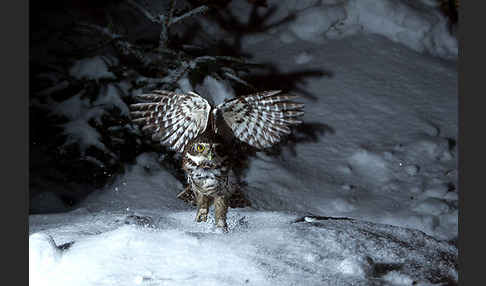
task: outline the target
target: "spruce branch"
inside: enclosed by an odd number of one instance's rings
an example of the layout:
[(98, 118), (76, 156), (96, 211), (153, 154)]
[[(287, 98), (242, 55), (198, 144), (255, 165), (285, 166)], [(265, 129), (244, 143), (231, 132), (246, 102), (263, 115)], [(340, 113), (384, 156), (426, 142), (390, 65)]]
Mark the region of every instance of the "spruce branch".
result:
[(78, 32), (85, 33), (89, 33), (95, 31), (103, 36), (113, 40), (123, 38), (123, 36), (112, 31), (107, 27), (103, 27), (98, 25), (87, 23), (82, 22), (76, 24), (75, 28)]
[(163, 15), (159, 15), (158, 17), (154, 17), (149, 11), (135, 1), (131, 0), (126, 0), (126, 1), (129, 5), (133, 7), (140, 12), (148, 19), (152, 22), (155, 23), (160, 24), (162, 19)]
[(172, 0), (170, 4), (169, 12), (167, 17), (166, 20), (166, 25), (167, 27), (170, 26), (174, 13), (175, 8), (176, 4), (176, 0)]
[(252, 89), (256, 89), (255, 88), (254, 86), (250, 84), (246, 81), (237, 76), (233, 73), (228, 71), (224, 71), (223, 74), (226, 78), (233, 80), (239, 83)]
[(208, 11), (209, 9), (209, 7), (205, 5), (202, 5), (189, 11), (177, 17), (175, 17), (170, 21), (169, 26), (177, 23), (189, 17), (190, 17), (194, 16), (198, 14), (202, 14)]

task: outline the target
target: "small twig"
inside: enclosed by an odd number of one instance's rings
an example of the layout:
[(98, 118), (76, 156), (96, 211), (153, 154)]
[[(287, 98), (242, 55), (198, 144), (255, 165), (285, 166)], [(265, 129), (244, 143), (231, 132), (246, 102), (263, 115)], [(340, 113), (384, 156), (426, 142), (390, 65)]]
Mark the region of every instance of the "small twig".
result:
[(223, 75), (230, 79), (231, 79), (241, 84), (251, 88), (251, 89), (255, 89), (255, 87), (244, 80), (231, 73), (226, 71), (226, 72), (223, 73)]
[(169, 27), (172, 20), (176, 4), (176, 0), (172, 0), (170, 6), (168, 16), (166, 18), (166, 26)]
[(211, 61), (215, 62), (216, 61), (226, 61), (233, 62), (246, 65), (260, 65), (260, 64), (247, 61), (247, 60), (240, 58), (233, 57), (229, 56), (200, 56), (202, 57), (198, 57), (193, 60), (197, 63), (211, 62)]
[[(94, 30), (111, 39), (119, 39), (124, 37), (111, 31), (106, 27), (102, 27), (94, 24), (84, 23), (79, 23), (77, 24), (78, 28), (85, 28), (89, 29)], [(79, 30), (82, 31), (82, 29)]]
[(205, 5), (203, 5), (184, 13), (184, 14), (177, 17), (172, 18), (170, 22), (169, 21), (169, 26), (175, 24), (184, 19), (195, 15), (197, 14), (201, 14), (207, 12), (209, 9), (209, 7)]

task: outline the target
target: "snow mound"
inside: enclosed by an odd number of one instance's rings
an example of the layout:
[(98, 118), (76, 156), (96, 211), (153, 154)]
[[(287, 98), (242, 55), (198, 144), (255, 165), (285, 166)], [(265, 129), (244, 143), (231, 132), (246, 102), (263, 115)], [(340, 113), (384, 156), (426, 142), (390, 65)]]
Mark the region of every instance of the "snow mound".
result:
[(348, 23), (343, 25), (358, 25), (362, 26), (364, 31), (385, 36), (393, 41), (401, 43), (416, 51), (421, 52), (425, 51), (437, 56), (448, 58), (457, 58), (458, 50), (457, 39), (451, 35), (448, 29), (447, 19), (434, 7), (428, 7), (419, 1), (375, 0), (356, 0), (351, 2), (348, 10), (349, 16)]
[[(457, 283), (457, 250), (455, 246), (434, 239), (421, 232), (398, 227), (369, 223), (355, 220), (314, 217), (310, 221), (293, 215), (277, 212), (252, 212), (237, 210), (230, 215), (230, 232), (226, 234), (205, 230), (208, 223), (194, 223), (193, 212), (162, 212), (152, 218), (158, 221), (158, 228), (145, 228), (132, 225), (122, 225), (112, 230), (90, 236), (78, 237), (74, 244), (62, 253), (61, 257), (54, 255), (47, 273), (40, 268), (32, 268), (33, 274), (52, 285), (252, 285), (364, 285), (390, 283), (414, 283), (418, 285), (444, 283)], [(29, 251), (39, 253), (47, 251), (54, 253), (53, 243), (29, 244)], [(30, 237), (31, 242), (45, 234), (34, 233)], [(44, 230), (56, 238), (56, 228)], [(107, 224), (113, 221), (115, 217), (106, 216), (103, 221)], [(79, 231), (88, 231), (91, 226), (88, 222)], [(42, 285), (35, 280), (31, 285)]]
[(82, 59), (75, 62), (69, 71), (69, 74), (73, 77), (77, 79), (99, 80), (100, 79), (115, 79), (116, 77), (112, 72), (108, 71), (108, 67), (107, 63), (108, 59), (105, 57), (99, 56), (94, 57)]
[(389, 180), (389, 166), (382, 156), (365, 150), (358, 150), (350, 157), (349, 162), (352, 167), (358, 174), (363, 175), (368, 177), (372, 180), (379, 183), (383, 183)]
[[(383, 0), (340, 0), (306, 1), (285, 0), (281, 1), (269, 1), (269, 7), (276, 7), (267, 22), (272, 23), (277, 23), (292, 15), (292, 19), (272, 28), (268, 34), (249, 35), (244, 41), (248, 46), (260, 43), (264, 37), (278, 37), (281, 42), (285, 44), (293, 43), (296, 39), (318, 43), (322, 43), (329, 40), (342, 38), (359, 33), (375, 34), (383, 36), (394, 42), (400, 43), (417, 52), (426, 52), (439, 57), (450, 59), (457, 59), (458, 53), (458, 45), (457, 38), (450, 32), (448, 20), (442, 13), (437, 3), (429, 1)], [(231, 6), (233, 11), (243, 22), (250, 13), (251, 7), (247, 4), (238, 3)]]
[(136, 164), (126, 167), (126, 175), (120, 176), (111, 184), (87, 198), (81, 205), (92, 211), (99, 210), (122, 212), (138, 209), (139, 210), (154, 210), (167, 209), (171, 208), (176, 210), (187, 209), (188, 206), (181, 200), (176, 198), (177, 194), (182, 190), (182, 186), (181, 182), (164, 168), (162, 168), (160, 155), (153, 153), (143, 153), (136, 158)]
[(52, 237), (44, 233), (36, 233), (29, 236), (29, 285), (50, 285), (49, 281), (51, 273), (58, 264), (61, 257), (61, 251), (57, 247)]

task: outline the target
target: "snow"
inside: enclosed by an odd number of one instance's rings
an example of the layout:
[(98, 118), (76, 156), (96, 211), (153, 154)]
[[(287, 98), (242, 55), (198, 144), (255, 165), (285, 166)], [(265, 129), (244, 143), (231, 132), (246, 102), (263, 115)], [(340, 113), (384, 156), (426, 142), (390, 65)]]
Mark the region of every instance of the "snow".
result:
[(52, 272), (55, 268), (61, 257), (61, 251), (57, 247), (52, 237), (43, 233), (36, 233), (29, 236), (29, 285), (49, 285), (48, 279)]
[[(105, 86), (104, 86), (99, 97), (94, 103), (95, 105), (99, 105), (104, 106), (110, 108), (114, 108), (112, 107), (118, 108), (121, 112), (122, 115), (128, 116), (129, 112), (129, 109), (126, 103), (121, 99), (119, 89), (118, 91), (118, 86), (113, 84), (109, 84)], [(127, 88), (126, 86), (125, 89)]]
[[(153, 218), (158, 222), (156, 228), (138, 226), (124, 223), (122, 215), (91, 213), (73, 227), (69, 236), (66, 231), (63, 238), (59, 235), (62, 228), (52, 224), (48, 231), (59, 236), (59, 244), (67, 240), (76, 240), (60, 257), (52, 244), (30, 244), (30, 252), (49, 252), (40, 259), (31, 259), (31, 273), (47, 279), (48, 285), (132, 285), (139, 283), (146, 285), (299, 285), (370, 285), (363, 282), (405, 281), (405, 277), (418, 283), (439, 282), (444, 279), (457, 280), (457, 271), (454, 267), (454, 259), (458, 250), (445, 242), (438, 241), (419, 232), (391, 226), (354, 221), (316, 219), (313, 223), (298, 221), (294, 215), (276, 212), (236, 211), (229, 213), (229, 234), (218, 233), (210, 224), (196, 224), (193, 220), (194, 211), (160, 212)], [(30, 216), (34, 220), (41, 220), (45, 215)], [(109, 226), (104, 232), (99, 233), (100, 225)], [(48, 268), (49, 276), (37, 272)], [(31, 234), (29, 242), (33, 241), (39, 234)], [(44, 285), (37, 281), (30, 285)]]
[[(221, 233), (214, 225), (212, 210), (207, 223), (194, 223), (195, 209), (175, 197), (183, 188), (174, 171), (161, 166), (160, 154), (144, 153), (107, 187), (95, 191), (72, 212), (29, 215), (29, 268), (32, 285), (358, 285), (456, 285), (458, 280), (457, 249), (451, 242), (458, 237), (457, 136), (457, 42), (445, 29), (445, 19), (438, 14), (430, 1), (367, 0), (357, 1), (286, 1), (281, 2), (270, 23), (296, 11), (296, 20), (273, 28), (272, 32), (248, 36), (251, 40), (242, 41), (242, 49), (252, 55), (252, 61), (272, 64), (277, 75), (265, 85), (279, 89), (294, 84), (292, 75), (314, 70), (328, 71), (330, 76), (296, 78), (294, 92), (305, 105), (304, 125), (296, 129), (288, 144), (282, 146), (277, 157), (260, 152), (252, 159), (243, 179), (248, 185), (245, 191), (252, 204), (252, 208), (228, 210), (229, 233)], [(201, 85), (192, 87), (186, 77), (179, 81), (180, 90), (186, 91), (194, 89), (217, 103), (234, 94), (226, 83), (207, 76)], [(87, 122), (88, 105), (79, 94), (54, 111), (78, 122)], [(244, 1), (232, 1), (230, 6), (242, 20), (248, 8)], [(113, 97), (104, 104), (120, 105), (114, 86), (104, 91)], [(79, 139), (95, 145), (96, 134), (81, 134)], [(66, 128), (77, 134), (88, 127)], [(72, 242), (71, 246), (63, 250), (59, 247)]]
[[(39, 106), (49, 108), (51, 116), (65, 117), (68, 121), (60, 125), (63, 129), (63, 134), (67, 137), (63, 146), (67, 146), (71, 144), (78, 144), (81, 153), (84, 157), (87, 148), (94, 147), (105, 152), (111, 156), (116, 158), (116, 155), (108, 150), (101, 140), (101, 135), (90, 122), (94, 122), (97, 124), (102, 124), (101, 118), (108, 110), (113, 109), (119, 110), (121, 115), (128, 116), (129, 112), (128, 106), (122, 99), (122, 95), (126, 93), (131, 84), (124, 82), (113, 84), (108, 84), (101, 87), (100, 92), (96, 100), (92, 102), (89, 98), (85, 96), (86, 90), (82, 90), (76, 94), (63, 101), (57, 102), (51, 97), (47, 97), (47, 104), (43, 104), (39, 102), (34, 102)], [(85, 159), (90, 160), (95, 158), (86, 156)]]
[[(450, 186), (457, 185), (457, 154), (451, 139), (457, 138), (457, 71), (454, 63), (432, 58), (412, 51), (385, 38), (377, 36), (356, 35), (319, 45), (313, 43), (293, 42), (283, 47), (270, 39), (245, 48), (252, 51), (257, 61), (264, 60), (276, 63), (282, 73), (297, 72), (302, 69), (291, 60), (304, 51), (314, 58), (307, 64), (306, 70), (324, 69), (332, 71), (333, 77), (310, 78), (298, 87), (306, 91), (299, 100), (305, 104), (304, 123), (310, 124), (307, 133), (296, 131), (294, 135), (302, 140), (293, 147), (283, 147), (279, 158), (260, 155), (252, 161), (245, 178), (249, 184), (248, 193), (259, 209), (272, 210), (291, 210), (331, 216), (335, 215), (366, 219), (371, 221), (415, 228), (442, 239), (448, 240), (457, 237), (457, 227), (451, 218), (455, 217), (457, 210), (457, 190), (450, 190)], [(316, 138), (305, 134), (315, 134)]]
[(115, 79), (116, 77), (112, 72), (108, 71), (108, 67), (107, 62), (111, 64), (116, 64), (116, 62), (113, 63), (111, 59), (105, 57), (99, 56), (87, 58), (76, 61), (68, 72), (73, 77), (77, 79), (99, 80), (100, 79)]
[(305, 64), (311, 61), (312, 60), (312, 56), (305, 52), (303, 52), (295, 57), (295, 60), (296, 64)]
[(101, 141), (101, 134), (93, 127), (88, 123), (91, 119), (101, 124), (101, 117), (105, 111), (100, 107), (93, 107), (88, 98), (83, 98), (84, 91), (82, 91), (77, 94), (60, 103), (55, 104), (51, 112), (52, 115), (63, 116), (70, 120), (61, 125), (64, 129), (63, 134), (67, 136), (65, 146), (75, 143), (79, 145), (82, 155), (89, 147), (93, 146), (104, 151), (109, 152), (105, 145)]
[[(118, 177), (113, 185), (93, 194), (74, 211), (66, 213), (29, 215), (29, 256), (30, 285), (275, 285), (294, 285), (302, 283), (309, 285), (365, 285), (388, 282), (400, 285), (415, 281), (421, 286), (431, 282), (457, 281), (457, 270), (454, 265), (458, 249), (446, 242), (438, 240), (416, 230), (355, 220), (309, 216), (302, 217), (296, 213), (284, 211), (261, 211), (249, 209), (230, 209), (228, 220), (229, 234), (221, 233), (214, 225), (214, 217), (211, 211), (207, 223), (194, 223), (195, 211), (174, 197), (182, 187), (175, 177), (160, 166), (158, 154), (144, 153), (138, 157), (135, 164), (129, 167), (125, 176)], [(63, 250), (60, 246), (71, 244)]]
[(196, 89), (199, 93), (207, 98), (215, 105), (223, 103), (225, 99), (229, 99), (234, 97), (234, 92), (232, 88), (227, 81), (217, 81), (214, 77), (210, 76), (206, 76), (202, 84), (196, 87)]
[[(277, 23), (290, 16), (290, 20), (274, 27), (267, 33), (259, 33), (246, 36), (242, 41), (244, 45), (260, 44), (264, 38), (277, 38), (282, 44), (288, 44), (298, 40), (309, 41), (315, 43), (324, 43), (334, 39), (339, 39), (360, 34), (370, 34), (379, 35), (418, 52), (425, 52), (435, 56), (450, 59), (457, 59), (458, 53), (457, 38), (449, 31), (447, 19), (440, 11), (438, 1), (433, 2), (423, 0), (415, 1), (393, 0), (326, 0), (318, 1), (272, 0), (268, 1), (269, 7), (277, 7), (265, 22), (269, 24)], [(252, 8), (246, 1), (236, 1), (230, 4), (230, 9), (243, 22), (248, 21), (247, 16)], [(209, 23), (202, 23), (211, 30), (216, 30)]]

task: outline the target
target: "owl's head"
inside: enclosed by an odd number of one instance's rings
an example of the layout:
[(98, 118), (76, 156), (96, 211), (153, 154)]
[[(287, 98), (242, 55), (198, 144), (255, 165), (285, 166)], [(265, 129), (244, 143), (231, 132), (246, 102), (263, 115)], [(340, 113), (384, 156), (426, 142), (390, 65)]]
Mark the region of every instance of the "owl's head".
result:
[(223, 142), (216, 136), (210, 133), (205, 133), (187, 144), (184, 154), (185, 157), (191, 161), (197, 166), (204, 166), (204, 164), (209, 163), (210, 165), (215, 164), (221, 161), (225, 157), (226, 153)]

